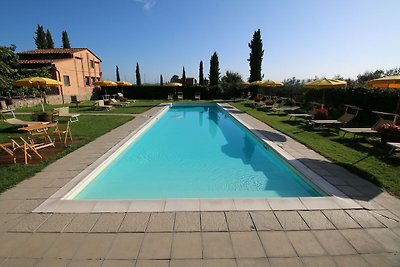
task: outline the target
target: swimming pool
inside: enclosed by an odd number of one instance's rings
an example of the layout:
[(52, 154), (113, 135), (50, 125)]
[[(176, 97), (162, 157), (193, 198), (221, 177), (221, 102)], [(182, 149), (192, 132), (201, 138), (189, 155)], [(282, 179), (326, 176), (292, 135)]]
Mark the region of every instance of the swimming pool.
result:
[(108, 161), (98, 170), (93, 171), (85, 180), (68, 195), (68, 199), (85, 200), (167, 199), (192, 198), (254, 198), (277, 197), (308, 197), (323, 195), (310, 184), (293, 168), (274, 151), (259, 140), (249, 131), (216, 104), (189, 105), (174, 105), (170, 107), (157, 119), (153, 120), (153, 124), (135, 136)]

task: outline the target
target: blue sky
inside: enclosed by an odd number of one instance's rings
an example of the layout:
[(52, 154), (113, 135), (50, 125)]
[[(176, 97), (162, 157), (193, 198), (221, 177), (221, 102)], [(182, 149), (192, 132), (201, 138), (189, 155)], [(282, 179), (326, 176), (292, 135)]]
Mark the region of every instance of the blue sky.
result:
[(61, 32), (67, 30), (72, 47), (87, 47), (102, 59), (103, 79), (115, 80), (115, 65), (119, 66), (121, 79), (135, 81), (135, 65), (139, 63), (143, 82), (152, 83), (158, 82), (160, 74), (168, 81), (174, 73), (181, 76), (183, 65), (186, 70), (186, 76), (198, 78), (199, 61), (203, 59), (205, 75), (209, 70), (209, 60), (214, 51), (218, 52), (221, 74), (228, 70), (238, 72), (246, 79), (249, 77), (249, 66), (247, 60), (250, 52), (248, 45), (255, 30), (260, 29), (265, 50), (262, 69), (265, 79), (281, 80), (295, 76), (301, 79), (319, 77), (331, 77), (337, 74), (352, 78), (368, 70), (389, 69), (400, 66), (400, 17), (398, 13), (400, 9), (400, 1), (396, 0), (196, 0), (109, 0), (84, 1), (70, 0), (66, 1), (48, 0), (3, 0), (0, 21), (0, 45), (5, 46), (16, 44), (18, 52), (35, 49), (33, 37), (38, 23), (51, 31), (56, 47), (61, 47)]

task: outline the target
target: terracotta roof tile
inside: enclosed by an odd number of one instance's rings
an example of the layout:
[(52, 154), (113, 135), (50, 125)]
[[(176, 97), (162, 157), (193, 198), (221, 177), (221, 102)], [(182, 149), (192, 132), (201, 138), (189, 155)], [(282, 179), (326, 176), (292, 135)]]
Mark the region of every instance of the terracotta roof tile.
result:
[(53, 49), (38, 49), (26, 51), (18, 53), (19, 54), (72, 54), (86, 49), (88, 48), (71, 48), (67, 49), (61, 48), (55, 48)]
[(58, 60), (56, 59), (41, 59), (35, 60), (37, 59), (34, 59), (30, 60), (18, 60), (18, 63), (21, 64), (37, 64), (52, 63)]

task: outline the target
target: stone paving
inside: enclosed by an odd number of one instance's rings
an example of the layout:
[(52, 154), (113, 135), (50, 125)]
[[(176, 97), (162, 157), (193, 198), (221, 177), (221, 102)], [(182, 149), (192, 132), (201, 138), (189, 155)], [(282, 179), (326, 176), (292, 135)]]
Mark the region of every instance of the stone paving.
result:
[[(400, 266), (400, 201), (371, 184), (335, 165), (289, 138), (271, 129), (262, 133), (321, 176), (344, 193), (351, 200), (358, 204), (356, 208), (352, 205), (318, 209), (316, 202), (324, 202), (324, 198), (317, 198), (313, 201), (303, 199), (301, 207), (294, 209), (285, 209), (280, 202), (271, 201), (279, 209), (257, 210), (186, 211), (160, 212), (113, 212), (105, 205), (98, 212), (62, 213), (36, 213), (32, 211), (55, 193), (75, 176), (92, 163), (158, 110), (151, 110), (61, 159), (34, 176), (0, 195), (0, 266), (380, 266)], [(265, 129), (265, 124), (260, 125), (260, 129)], [(254, 120), (246, 116), (247, 121)], [(102, 144), (100, 151), (98, 143)]]

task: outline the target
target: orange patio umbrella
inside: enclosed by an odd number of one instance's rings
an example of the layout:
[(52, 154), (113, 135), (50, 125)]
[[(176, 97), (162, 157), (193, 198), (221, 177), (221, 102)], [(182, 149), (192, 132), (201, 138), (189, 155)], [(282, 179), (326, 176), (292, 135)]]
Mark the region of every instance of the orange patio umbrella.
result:
[[(395, 75), (397, 76), (388, 76), (381, 78), (371, 80), (366, 82), (366, 86), (375, 88), (394, 89), (400, 89), (400, 75)], [(400, 93), (398, 93), (399, 98), (397, 103), (395, 113), (399, 113), (400, 109)]]

